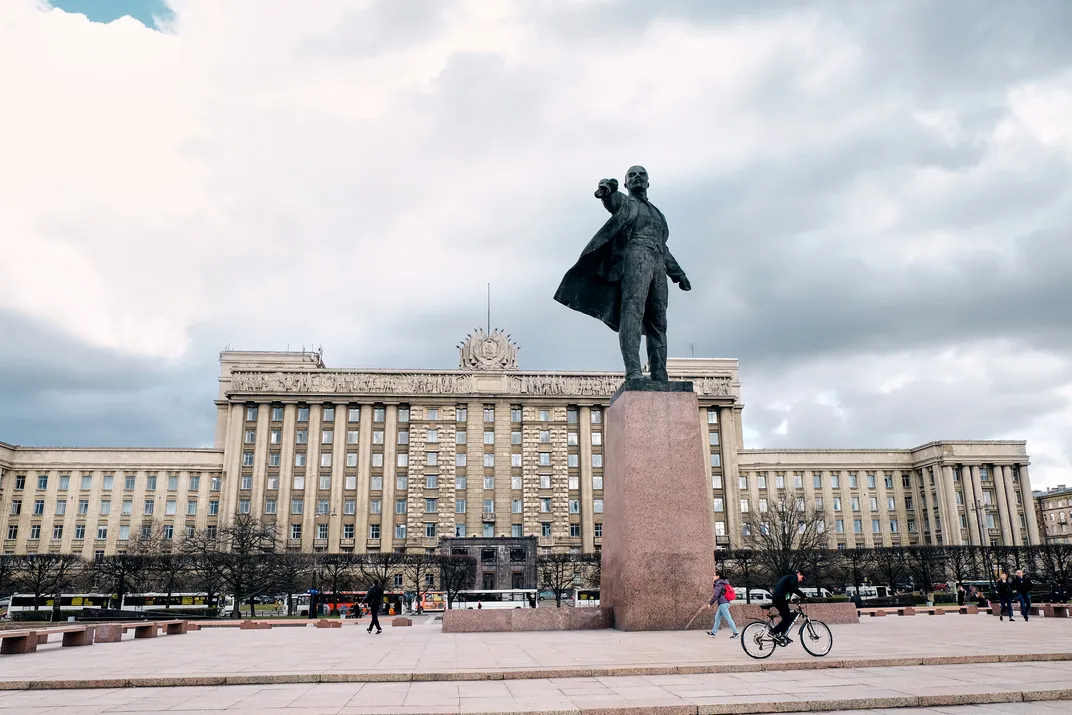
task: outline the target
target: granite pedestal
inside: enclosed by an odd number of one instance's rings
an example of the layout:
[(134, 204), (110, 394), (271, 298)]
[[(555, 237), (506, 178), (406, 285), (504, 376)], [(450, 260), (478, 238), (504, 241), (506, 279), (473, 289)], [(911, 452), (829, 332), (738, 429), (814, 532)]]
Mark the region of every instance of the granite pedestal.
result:
[(600, 604), (613, 610), (613, 627), (623, 631), (677, 630), (685, 628), (710, 599), (714, 561), (714, 544), (711, 482), (700, 432), (698, 399), (690, 386), (682, 388), (637, 389), (628, 384), (616, 395), (606, 414), (603, 535)]

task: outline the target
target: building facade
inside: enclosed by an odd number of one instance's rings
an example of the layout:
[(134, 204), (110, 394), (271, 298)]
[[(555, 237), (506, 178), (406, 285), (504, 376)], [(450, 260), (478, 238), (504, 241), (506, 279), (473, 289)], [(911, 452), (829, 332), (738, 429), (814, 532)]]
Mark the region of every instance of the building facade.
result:
[(1060, 543), (1067, 544), (1072, 543), (1072, 490), (1063, 484), (1045, 491), (1034, 491), (1034, 500), (1043, 543)]
[[(277, 524), (285, 549), (355, 552), (434, 550), (442, 537), (535, 537), (539, 551), (597, 552), (603, 536), (604, 413), (622, 380), (621, 373), (521, 371), (517, 365), (517, 348), (504, 333), (476, 331), (462, 343), (458, 370), (329, 370), (318, 353), (222, 352), (214, 449), (95, 449), (29, 448), (0, 444), (0, 527), (4, 553), (77, 552), (89, 557), (122, 551), (133, 534), (159, 526), (166, 539), (217, 527), (234, 514), (250, 514)], [(924, 544), (1027, 544), (1040, 543), (1024, 441), (940, 441), (905, 450), (744, 450), (737, 360), (729, 359), (669, 359), (670, 379), (692, 381), (700, 404), (697, 416), (710, 475), (714, 510), (712, 529), (718, 549), (746, 543), (749, 511), (762, 511), (780, 495), (791, 495), (822, 514), (830, 548)]]
[(537, 589), (537, 537), (531, 536), (517, 538), (487, 538), (481, 537), (443, 538), (440, 542), (439, 552), (444, 555), (467, 556), (476, 562), (474, 588), (484, 590)]

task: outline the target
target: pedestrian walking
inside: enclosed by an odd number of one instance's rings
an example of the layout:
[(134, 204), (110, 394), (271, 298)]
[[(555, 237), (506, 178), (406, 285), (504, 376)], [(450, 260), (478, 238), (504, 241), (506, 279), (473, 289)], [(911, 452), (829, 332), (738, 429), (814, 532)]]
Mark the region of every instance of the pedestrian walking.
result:
[(717, 606), (712, 629), (707, 633), (714, 637), (721, 626), (721, 622), (725, 620), (732, 632), (731, 639), (738, 638), (738, 630), (730, 613), (730, 604), (735, 595), (733, 589), (725, 578), (721, 578), (716, 570), (714, 574), (713, 595), (708, 605)]
[(1014, 592), (1012, 583), (1008, 579), (1008, 574), (1002, 571), (996, 584), (996, 589), (1000, 604), (999, 620), (1003, 620), (1007, 611), (1010, 622), (1014, 621), (1012, 606), (1012, 599)]
[(379, 635), (382, 631), (378, 617), (379, 611), (381, 607), (384, 591), (379, 581), (376, 581), (366, 594), (365, 601), (369, 607), (371, 617), (371, 621), (367, 630), (370, 634), (375, 626), (376, 632)]
[(963, 584), (958, 584), (957, 589), (957, 601), (959, 606), (964, 606), (966, 601), (966, 593)]
[(1019, 602), (1022, 616), (1025, 622), (1029, 620), (1031, 605), (1030, 591), (1033, 587), (1033, 584), (1029, 577), (1025, 576), (1023, 569), (1016, 570), (1016, 575), (1012, 580), (1012, 585), (1015, 596)]

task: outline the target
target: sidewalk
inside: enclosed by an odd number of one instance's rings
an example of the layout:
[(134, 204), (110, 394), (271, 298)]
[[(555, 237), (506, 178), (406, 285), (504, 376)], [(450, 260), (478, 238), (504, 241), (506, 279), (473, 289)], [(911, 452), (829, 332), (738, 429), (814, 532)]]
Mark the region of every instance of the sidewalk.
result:
[(612, 715), (688, 715), (947, 706), (969, 703), (1031, 703), (1024, 713), (1062, 712), (1039, 703), (1072, 697), (1072, 662), (1016, 664), (980, 664), (899, 668), (857, 668), (820, 671), (760, 672), (737, 674), (545, 679), (486, 682), (351, 683), (205, 687), (0, 692), (0, 713), (71, 715), (156, 712), (243, 715), (337, 715), (464, 713), (504, 713)]

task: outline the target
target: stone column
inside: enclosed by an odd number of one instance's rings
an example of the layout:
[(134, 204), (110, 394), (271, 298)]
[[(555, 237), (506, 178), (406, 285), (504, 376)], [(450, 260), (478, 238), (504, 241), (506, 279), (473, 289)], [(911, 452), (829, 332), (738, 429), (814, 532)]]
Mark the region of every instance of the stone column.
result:
[(1003, 546), (1013, 545), (1010, 511), (1007, 498), (1002, 466), (998, 465), (991, 465), (991, 476), (997, 500), (997, 506), (999, 514), (999, 521)]
[[(1019, 464), (1020, 491), (1022, 496), (1024, 516), (1027, 523), (1029, 542), (1030, 545), (1038, 545), (1041, 543), (1039, 535), (1036, 512), (1033, 506), (1034, 502), (1027, 464)], [(1014, 496), (1013, 505), (1016, 505)]]
[[(739, 546), (742, 542), (741, 530), (743, 521), (740, 511), (740, 497), (737, 480), (739, 472), (738, 451), (741, 447), (738, 440), (741, 433), (735, 418), (740, 415), (740, 411), (730, 407), (719, 407), (718, 413), (722, 460), (723, 490), (725, 501), (727, 531), (731, 549)], [(713, 501), (710, 459), (708, 455), (705, 464), (709, 501)], [(704, 454), (709, 455), (709, 446), (705, 443), (701, 448)], [(756, 504), (750, 502), (750, 508), (757, 508)]]
[[(976, 524), (980, 534), (980, 544), (989, 546), (990, 541), (989, 529), (983, 515), (985, 515), (985, 506), (983, 497), (983, 493), (978, 465), (971, 465), (970, 472), (975, 502), (971, 507), (970, 519)], [(979, 505), (984, 507), (980, 512)]]
[[(406, 541), (396, 544), (394, 540), (394, 529), (396, 524), (407, 524), (408, 514), (396, 514), (394, 504), (396, 497), (398, 404), (385, 405), (383, 461), (383, 480), (380, 549), (381, 553), (393, 551), (396, 546), (405, 546)], [(359, 441), (361, 446), (359, 461), (355, 535), (355, 550), (366, 553), (369, 534), (368, 496), (371, 473), (371, 446), (372, 432), (376, 425), (373, 421), (374, 405), (361, 405)], [(407, 540), (414, 537), (407, 532)]]
[[(976, 499), (970, 472), (970, 468), (966, 465), (961, 465), (961, 480), (964, 512), (969, 538), (969, 543), (977, 546), (982, 544), (978, 526), (977, 520), (972, 517), (972, 505)], [(958, 527), (959, 525), (959, 509), (958, 511)]]
[(1015, 487), (1012, 477), (1012, 467), (1008, 465), (1001, 466), (1002, 474), (1002, 484), (1001, 488), (1005, 495), (1006, 502), (1008, 509), (1008, 515), (1011, 531), (1011, 545), (1023, 545), (1023, 539), (1016, 499)]
[(302, 519), (302, 532), (301, 547), (304, 552), (312, 552), (314, 548), (314, 540), (316, 536), (316, 510), (318, 498), (319, 478), (321, 469), (320, 464), (320, 457), (322, 449), (321, 438), (322, 412), (322, 404), (309, 404), (309, 411), (307, 457), (305, 472), (305, 482), (304, 501)]
[(956, 493), (953, 467), (949, 465), (942, 465), (940, 473), (936, 475), (937, 488), (945, 495), (946, 507), (942, 513), (943, 527), (943, 543), (949, 545), (964, 545), (964, 540), (959, 521), (959, 512), (956, 502)]
[(595, 553), (594, 534), (593, 490), (591, 459), (591, 426), (590, 422), (591, 406), (579, 406), (578, 411), (578, 424), (573, 426), (578, 431), (579, 477), (582, 525), (583, 553)]
[(328, 518), (329, 530), (328, 544), (327, 548), (329, 552), (339, 552), (342, 532), (342, 521), (344, 517), (344, 485), (346, 468), (345, 464), (347, 444), (346, 443), (348, 403), (341, 402), (334, 405), (335, 409), (335, 420), (333, 424), (333, 433), (331, 477), (331, 486), (329, 499), (330, 509)]

